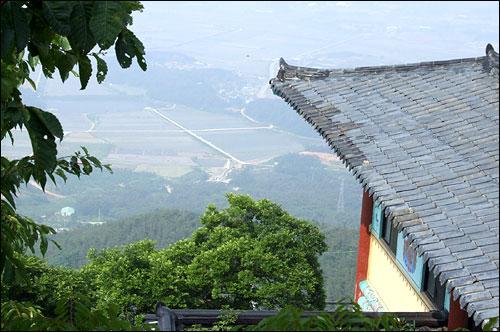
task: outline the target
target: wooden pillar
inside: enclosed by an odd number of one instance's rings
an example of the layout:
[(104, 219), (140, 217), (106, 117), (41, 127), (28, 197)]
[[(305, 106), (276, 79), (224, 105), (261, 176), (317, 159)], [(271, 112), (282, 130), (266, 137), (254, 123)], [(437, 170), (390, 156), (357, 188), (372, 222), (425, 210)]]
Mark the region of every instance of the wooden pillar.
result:
[(368, 262), (370, 243), (370, 233), (369, 228), (371, 224), (373, 207), (373, 199), (369, 195), (368, 191), (364, 189), (363, 192), (363, 197), (361, 215), (361, 220), (359, 236), (358, 254), (357, 263), (355, 291), (355, 302), (363, 295), (359, 287), (360, 282), (367, 279)]
[(468, 317), (467, 312), (461, 309), (460, 306), (459, 301), (453, 299), (453, 295), (450, 294), (450, 301), (448, 321), (448, 331), (454, 330), (458, 328), (468, 328)]

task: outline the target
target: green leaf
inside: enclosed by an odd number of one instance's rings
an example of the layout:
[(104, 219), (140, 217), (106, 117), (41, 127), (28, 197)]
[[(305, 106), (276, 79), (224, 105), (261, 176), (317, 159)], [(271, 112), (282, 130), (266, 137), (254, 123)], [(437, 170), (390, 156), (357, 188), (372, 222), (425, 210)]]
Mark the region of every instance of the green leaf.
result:
[[(495, 324), (499, 321), (499, 317), (493, 317), (488, 320), (488, 323), (486, 323), (482, 330), (485, 331), (492, 331), (496, 330), (494, 329)], [(497, 331), (498, 329), (498, 328), (496, 329)]]
[(67, 181), (67, 177), (64, 172), (61, 168), (58, 168), (55, 173), (64, 180), (65, 183)]
[(73, 4), (71, 1), (42, 1), (42, 9), (43, 17), (46, 19), (53, 31), (63, 36), (68, 36), (71, 31), (69, 21), (72, 10)]
[(15, 35), (14, 27), (11, 18), (11, 2), (7, 2), (2, 5), (3, 7), (1, 11), (1, 58), (3, 58), (11, 49), (14, 43)]
[(36, 67), (37, 66), (39, 62), (39, 58), (37, 56), (33, 56), (31, 52), (29, 53), (28, 54), (28, 63), (30, 66), (32, 71), (35, 71)]
[(117, 59), (119, 63), (122, 68), (129, 68), (132, 62), (132, 59), (135, 53), (135, 49), (134, 48), (124, 36), (125, 35), (121, 32), (116, 41), (115, 46), (115, 51)]
[(83, 165), (83, 169), (84, 173), (88, 175), (89, 174), (91, 173), (93, 169), (89, 162), (84, 158), (81, 158), (81, 161)]
[(15, 73), (11, 68), (4, 64), (3, 60), (2, 59), (1, 66), (1, 71), (2, 75), (1, 84), (1, 97), (2, 101), (8, 99), (16, 88), (18, 83), (17, 75)]
[(33, 90), (36, 90), (36, 85), (34, 81), (29, 77), (26, 77), (26, 79), (30, 84), (32, 86)]
[(4, 190), (4, 188), (2, 185), (2, 194), (8, 202), (12, 208), (14, 208), (16, 207), (14, 199), (12, 196), (11, 192)]
[(53, 172), (57, 163), (56, 154), (57, 156), (57, 148), (54, 136), (62, 137), (63, 133), (62, 128), (57, 118), (53, 114), (41, 110), (35, 107), (27, 107), (25, 108), (29, 115), (29, 120), (26, 124), (32, 145), (34, 162), (34, 170), (33, 175), (35, 179), (41, 186), (43, 190), (46, 182), (45, 172)]
[(94, 39), (93, 35), (90, 29), (90, 20), (92, 11), (94, 4), (93, 2), (86, 2), (78, 1), (74, 3), (74, 4), (70, 22), (71, 32), (71, 37), (74, 43), (83, 54), (87, 54), (94, 47), (96, 43)]
[(37, 43), (37, 48), (39, 52), (39, 58), (40, 62), (42, 65), (42, 69), (45, 76), (49, 78), (52, 78), (52, 74), (55, 70), (55, 58), (53, 57), (53, 53), (50, 52), (50, 48), (46, 45), (45, 44)]
[(66, 37), (59, 35), (55, 35), (53, 40), (52, 41), (53, 44), (60, 47), (61, 49), (65, 51), (69, 51), (71, 50), (71, 46), (67, 38), (68, 37)]
[(146, 62), (144, 58), (145, 52), (143, 43), (129, 30), (128, 31), (128, 37), (133, 46), (135, 51), (135, 55), (137, 58), (137, 62), (140, 67), (144, 72), (145, 70), (146, 72), (147, 66)]
[(40, 251), (43, 257), (45, 254), (47, 250), (48, 246), (48, 242), (46, 237), (44, 235), (42, 238), (41, 236)]
[(54, 63), (58, 70), (62, 81), (63, 82), (69, 77), (69, 73), (73, 68), (76, 63), (76, 58), (74, 55), (64, 52), (58, 50), (54, 48), (50, 50), (51, 57), (54, 59)]
[(59, 121), (56, 116), (49, 112), (38, 109), (40, 118), (44, 124), (46, 128), (53, 136), (57, 137), (62, 140), (64, 135), (63, 129)]
[(130, 14), (133, 12), (131, 11), (135, 11), (139, 10), (141, 13), (144, 7), (139, 1), (120, 1), (121, 5), (125, 8), (128, 14)]
[(95, 164), (93, 165), (99, 168), (102, 169), (101, 162), (96, 158), (92, 156), (88, 156), (87, 158)]
[(143, 43), (128, 29), (121, 32), (116, 42), (115, 47), (115, 51), (117, 59), (122, 68), (128, 68), (131, 64), (133, 57), (137, 57), (137, 62), (142, 70), (145, 71), (147, 67), (144, 57), (145, 53)]
[(101, 49), (108, 49), (115, 41), (119, 33), (124, 27), (122, 20), (124, 12), (122, 7), (119, 3), (111, 1), (96, 1), (94, 5), (92, 18), (90, 20), (90, 28), (95, 40)]
[(145, 54), (143, 45), (131, 31), (127, 29), (121, 32), (115, 44), (115, 48), (117, 59), (122, 68), (127, 68), (131, 65), (133, 57), (137, 56), (137, 61), (142, 70), (146, 71), (146, 63), (143, 57), (144, 53)]
[(93, 55), (95, 58), (97, 62), (97, 71), (96, 75), (98, 83), (102, 83), (104, 80), (106, 76), (108, 69), (106, 62), (97, 55), (99, 54), (93, 53)]
[(50, 241), (60, 250), (62, 250), (61, 246), (56, 241), (51, 239)]
[(84, 90), (86, 87), (90, 78), (92, 72), (92, 68), (90, 60), (86, 55), (82, 55), (84, 56), (80, 57), (78, 62), (79, 68), (79, 76), (81, 85), (81, 89), (79, 90)]
[(26, 46), (28, 42), (30, 35), (30, 28), (27, 21), (25, 10), (21, 8), (22, 3), (18, 2), (12, 2), (12, 16), (14, 25), (16, 41), (16, 46), (19, 51), (23, 50)]

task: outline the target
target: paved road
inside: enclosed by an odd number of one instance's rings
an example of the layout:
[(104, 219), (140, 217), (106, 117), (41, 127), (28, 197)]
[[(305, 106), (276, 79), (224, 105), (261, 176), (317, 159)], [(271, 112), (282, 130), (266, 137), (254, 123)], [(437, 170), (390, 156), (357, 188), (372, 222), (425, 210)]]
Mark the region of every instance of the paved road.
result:
[[(92, 133), (148, 133), (159, 132), (163, 133), (168, 132), (185, 132), (185, 130), (177, 129), (169, 129), (171, 130), (160, 129), (156, 130), (152, 129), (128, 130), (92, 130)], [(206, 132), (229, 131), (253, 130), (272, 129), (275, 127), (271, 125), (269, 126), (252, 127), (230, 128), (216, 128), (204, 129), (190, 130), (193, 132)], [(66, 134), (71, 133), (87, 133), (88, 131), (78, 131), (66, 132)]]
[[(45, 193), (52, 196), (59, 198), (64, 198), (68, 196), (64, 196), (53, 193), (47, 190), (45, 190)], [(43, 191), (43, 190), (36, 182), (32, 181), (31, 181), (28, 183), (40, 190)]]
[(233, 160), (242, 165), (247, 163), (238, 159), (227, 152), (216, 146), (212, 143), (203, 138), (192, 131), (184, 127), (178, 123), (172, 120), (157, 110), (150, 107), (145, 107), (145, 109), (150, 110), (171, 123), (177, 127), (181, 129), (195, 138), (200, 141)]

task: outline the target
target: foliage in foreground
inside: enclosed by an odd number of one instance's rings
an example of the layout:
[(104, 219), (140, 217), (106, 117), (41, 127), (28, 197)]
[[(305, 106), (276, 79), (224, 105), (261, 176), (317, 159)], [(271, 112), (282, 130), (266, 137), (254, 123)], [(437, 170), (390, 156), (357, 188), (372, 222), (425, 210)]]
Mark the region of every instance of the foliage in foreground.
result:
[(41, 307), (43, 315), (54, 317), (57, 301), (78, 292), (86, 294), (92, 302), (92, 307), (101, 309), (113, 304), (119, 305), (119, 315), (132, 323), (139, 315), (149, 313), (157, 301), (163, 301), (169, 308), (216, 309), (226, 306), (236, 309), (280, 309), (289, 304), (295, 304), (309, 310), (322, 310), (325, 304), (322, 273), (317, 257), (327, 249), (324, 236), (316, 226), (307, 221), (292, 217), (278, 205), (266, 199), (255, 201), (248, 196), (228, 194), (229, 207), (220, 211), (213, 204), (200, 219), (202, 226), (189, 238), (180, 241), (166, 249), (155, 249), (155, 242), (147, 239), (121, 247), (99, 250), (91, 250), (88, 255), (90, 263), (78, 270), (61, 267), (53, 268), (36, 256), (16, 255), (26, 268), (30, 281), (14, 284), (8, 284), (2, 288), (2, 301), (13, 300), (32, 303)]
[(0, 269), (2, 289), (1, 329), (42, 330), (60, 330), (129, 329), (128, 322), (120, 322), (117, 318), (118, 308), (110, 306), (92, 310), (89, 299), (64, 295), (55, 305), (56, 318), (47, 318), (39, 308), (30, 303), (3, 302), (3, 287), (31, 283), (23, 257), (27, 250), (34, 253), (37, 243), (43, 256), (48, 248), (47, 234), (56, 233), (52, 227), (36, 224), (33, 220), (18, 213), (15, 200), (21, 185), (34, 181), (44, 190), (49, 178), (55, 185), (57, 176), (64, 180), (70, 175), (90, 175), (95, 168), (112, 170), (108, 165), (104, 165), (96, 158), (90, 155), (85, 147), (70, 156), (58, 157), (57, 140), (63, 141), (64, 131), (57, 117), (52, 113), (33, 106), (24, 105), (19, 87), (28, 82), (36, 91), (36, 84), (30, 76), (38, 70), (51, 80), (57, 69), (63, 82), (67, 80), (70, 72), (79, 78), (82, 90), (86, 88), (92, 74), (91, 56), (95, 59), (97, 65), (96, 78), (99, 84), (104, 80), (108, 70), (106, 62), (101, 56), (114, 44), (117, 60), (122, 68), (129, 68), (135, 56), (140, 69), (146, 70), (144, 45), (128, 28), (132, 23), (132, 12), (142, 10), (143, 6), (136, 1), (1, 1), (1, 141), (8, 138), (14, 146), (13, 130), (26, 130), (31, 142), (31, 154), (19, 159), (10, 159), (1, 155), (1, 234)]
[[(384, 313), (379, 317), (373, 318), (369, 318), (364, 315), (359, 305), (351, 300), (352, 311), (345, 304), (339, 305), (333, 314), (323, 313), (307, 316), (302, 316), (304, 311), (292, 305), (288, 306), (283, 309), (275, 316), (264, 319), (256, 325), (249, 325), (242, 329), (242, 325), (236, 326), (232, 326), (229, 330), (236, 331), (240, 330), (247, 331), (415, 331), (416, 329), (414, 322), (408, 322), (402, 318), (398, 318), (395, 314), (389, 313)], [(497, 331), (498, 329), (494, 327), (499, 318), (497, 317), (490, 320), (482, 329), (484, 331)], [(234, 315), (229, 315), (229, 322), (236, 322)], [(465, 328), (459, 328), (454, 331), (470, 331)], [(338, 302), (343, 302), (343, 299)]]
[(150, 330), (150, 327), (146, 324), (133, 325), (125, 320), (117, 317), (120, 311), (119, 305), (113, 304), (107, 306), (99, 309), (90, 309), (91, 305), (90, 300), (82, 294), (78, 294), (73, 297), (62, 298), (57, 302), (55, 311), (56, 317), (48, 317), (42, 314), (41, 308), (30, 303), (26, 303), (11, 301), (2, 303), (1, 314), (1, 329), (13, 331), (111, 331), (133, 331)]
[(146, 70), (144, 45), (128, 28), (132, 23), (132, 12), (142, 10), (142, 5), (135, 1), (1, 1), (1, 141), (9, 137), (14, 145), (13, 129), (27, 130), (31, 144), (32, 154), (19, 159), (11, 159), (1, 155), (1, 236), (0, 269), (2, 273), (2, 284), (27, 279), (23, 262), (15, 258), (15, 253), (22, 253), (29, 248), (33, 254), (36, 243), (40, 242), (40, 250), (43, 255), (48, 247), (47, 234), (56, 232), (53, 228), (37, 224), (31, 219), (18, 214), (15, 201), (20, 185), (35, 181), (43, 190), (49, 178), (54, 184), (56, 175), (66, 181), (68, 175), (89, 175), (95, 168), (111, 170), (109, 165), (103, 165), (83, 147), (72, 156), (58, 157), (57, 140), (63, 141), (64, 132), (60, 122), (54, 114), (35, 107), (24, 105), (19, 87), (27, 82), (36, 90), (36, 84), (30, 76), (37, 70), (41, 70), (46, 78), (52, 78), (57, 69), (63, 82), (68, 79), (70, 72), (79, 77), (82, 91), (86, 87), (92, 74), (91, 56), (95, 59), (97, 66), (96, 77), (99, 84), (104, 80), (108, 70), (105, 60), (101, 57), (114, 44), (117, 60), (122, 68), (129, 68), (134, 57), (142, 70)]
[[(250, 325), (243, 329), (245, 331), (414, 331), (416, 327), (412, 324), (391, 314), (384, 314), (380, 317), (372, 319), (365, 317), (358, 304), (354, 302), (352, 304), (353, 309), (352, 311), (345, 305), (340, 305), (335, 311), (333, 315), (325, 313), (303, 317), (302, 315), (304, 311), (294, 306), (288, 306), (280, 311), (278, 315), (264, 319), (256, 325)], [(232, 330), (237, 330), (241, 327), (236, 327)]]

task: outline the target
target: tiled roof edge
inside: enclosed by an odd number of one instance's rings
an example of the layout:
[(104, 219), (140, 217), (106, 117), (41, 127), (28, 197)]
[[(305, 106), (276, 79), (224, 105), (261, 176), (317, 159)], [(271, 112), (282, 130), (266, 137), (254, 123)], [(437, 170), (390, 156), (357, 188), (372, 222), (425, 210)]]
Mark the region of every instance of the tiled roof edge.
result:
[(487, 61), (489, 66), (499, 68), (499, 54), (495, 52), (492, 45), (488, 44), (486, 47), (486, 56), (469, 58), (463, 58), (447, 60), (433, 61), (395, 65), (371, 66), (340, 69), (323, 69), (308, 67), (294, 66), (289, 64), (282, 58), (280, 58), (280, 68), (275, 79), (276, 79), (282, 82), (286, 79), (295, 78), (300, 79), (307, 78), (311, 79), (318, 78), (323, 78), (337, 74), (373, 72), (396, 71), (404, 71), (422, 67), (430, 67), (444, 65), (473, 62)]
[[(479, 62), (483, 64), (484, 70), (498, 76), (499, 60), (499, 54), (495, 51), (490, 43), (486, 47), (486, 55), (482, 57), (458, 59), (443, 61), (422, 62), (414, 64), (373, 67), (360, 67), (352, 69), (331, 70), (288, 65), (282, 57), (280, 61), (280, 68), (276, 77), (270, 80), (271, 88), (275, 94), (281, 97), (300, 115), (315, 128), (348, 168), (355, 176), (362, 186), (375, 198), (376, 185), (371, 185), (367, 172), (370, 167), (369, 163), (365, 164), (363, 154), (357, 151), (353, 154), (346, 150), (344, 144), (350, 145), (343, 136), (343, 145), (339, 143), (335, 136), (321, 130), (324, 116), (319, 110), (319, 117), (308, 114), (310, 109), (315, 108), (306, 97), (284, 82), (288, 81), (318, 79), (325, 78), (331, 75), (368, 72), (397, 71), (403, 71), (425, 66), (430, 67), (450, 64)], [(422, 222), (414, 212), (406, 206), (393, 204), (377, 198), (387, 217), (392, 224), (398, 227), (398, 231), (410, 226), (421, 225)], [(473, 318), (476, 324), (484, 326), (488, 320), (474, 310), (469, 312), (468, 316)], [(463, 294), (456, 294), (459, 296), (451, 295), (457, 300), (462, 300), (465, 306), (469, 303), (462, 298)], [(451, 293), (455, 292), (455, 287), (464, 285), (460, 283), (450, 287)], [(423, 242), (416, 241), (417, 247), (421, 246)], [(448, 283), (446, 277), (441, 283)], [(417, 236), (413, 236), (411, 240), (415, 240)], [(432, 257), (425, 254), (426, 258)], [(473, 277), (470, 273), (467, 277)]]

